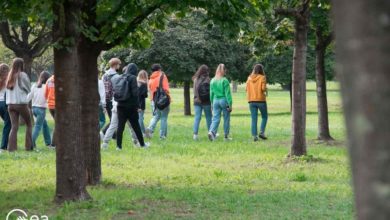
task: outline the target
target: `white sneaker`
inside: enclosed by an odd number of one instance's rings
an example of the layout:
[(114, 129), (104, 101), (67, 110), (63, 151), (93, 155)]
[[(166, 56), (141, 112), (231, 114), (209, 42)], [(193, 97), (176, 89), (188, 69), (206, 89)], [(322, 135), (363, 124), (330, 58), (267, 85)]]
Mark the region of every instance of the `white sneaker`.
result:
[(101, 146), (102, 149), (104, 150), (108, 149), (108, 143), (103, 142)]
[(118, 151), (122, 151), (122, 149), (118, 147), (115, 149)]
[(219, 133), (217, 133), (213, 136), (216, 138), (218, 138), (220, 136)]
[(149, 142), (145, 142), (145, 145), (143, 146), (141, 146), (141, 148), (146, 149), (150, 147), (150, 143)]
[(133, 139), (133, 144), (136, 146), (140, 146), (140, 144), (138, 140), (137, 139)]
[(194, 134), (193, 136), (193, 140), (196, 141), (199, 139), (197, 134)]
[(165, 139), (166, 141), (166, 136), (160, 136), (160, 140), (164, 141)]
[(101, 130), (99, 134), (100, 134), (100, 139), (102, 142), (104, 138), (104, 134)]
[(215, 135), (211, 132), (209, 132), (208, 135), (208, 137), (210, 141), (214, 141), (215, 139)]
[(224, 138), (224, 141), (232, 141), (233, 139), (232, 138), (227, 136), (227, 137)]

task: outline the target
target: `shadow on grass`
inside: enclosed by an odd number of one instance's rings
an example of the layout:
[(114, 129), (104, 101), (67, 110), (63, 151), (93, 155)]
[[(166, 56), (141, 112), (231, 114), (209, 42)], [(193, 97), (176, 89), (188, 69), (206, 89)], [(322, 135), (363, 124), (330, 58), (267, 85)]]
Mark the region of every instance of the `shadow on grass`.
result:
[[(50, 219), (174, 219), (178, 218), (193, 219), (221, 219), (225, 218), (258, 219), (278, 219), (282, 218), (297, 219), (317, 219), (321, 218), (352, 219), (352, 201), (350, 193), (339, 193), (317, 188), (308, 189), (306, 185), (294, 189), (282, 189), (268, 190), (256, 185), (244, 189), (238, 186), (221, 186), (217, 185), (212, 187), (175, 187), (144, 185), (123, 185), (108, 181), (104, 181), (100, 186), (90, 187), (89, 191), (94, 200), (79, 202), (71, 202), (58, 206), (53, 203), (54, 189), (50, 188), (33, 189), (24, 191), (12, 191), (8, 192), (0, 191), (0, 217), (4, 216), (9, 211), (14, 208), (20, 208), (31, 214), (43, 214), (48, 215)], [(292, 184), (306, 184), (302, 182), (303, 177), (298, 176), (291, 179)]]

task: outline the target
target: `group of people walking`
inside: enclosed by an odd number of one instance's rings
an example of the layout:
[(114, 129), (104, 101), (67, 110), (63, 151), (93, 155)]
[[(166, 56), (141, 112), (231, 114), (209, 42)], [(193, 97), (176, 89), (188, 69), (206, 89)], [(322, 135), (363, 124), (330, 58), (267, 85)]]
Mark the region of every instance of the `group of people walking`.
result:
[[(25, 149), (29, 151), (34, 149), (36, 146), (36, 141), (42, 129), (43, 131), (45, 144), (50, 147), (55, 147), (55, 143), (54, 138), (51, 137), (50, 129), (46, 120), (46, 108), (49, 108), (51, 113), (54, 114), (54, 77), (45, 71), (40, 74), (38, 81), (35, 85), (32, 86), (28, 75), (24, 71), (24, 61), (20, 58), (14, 58), (11, 68), (5, 63), (0, 64), (0, 113), (4, 123), (2, 135), (1, 148), (3, 150), (7, 150), (11, 152), (17, 150), (17, 134), (21, 120), (26, 125), (25, 138)], [(35, 118), (35, 124), (33, 129), (32, 122), (31, 113), (29, 105), (32, 101), (32, 113)], [(52, 82), (52, 85), (47, 86), (48, 82)]]
[[(168, 117), (170, 110), (171, 97), (168, 78), (159, 64), (152, 65), (150, 78), (145, 70), (138, 71), (137, 64), (131, 63), (125, 66), (120, 74), (121, 61), (117, 58), (112, 58), (109, 62), (110, 67), (102, 76), (98, 83), (100, 99), (99, 106), (99, 119), (100, 133), (103, 149), (107, 148), (111, 139), (116, 139), (117, 150), (122, 150), (123, 134), (126, 122), (129, 126), (133, 142), (140, 147), (147, 147), (151, 145), (143, 139), (152, 137), (157, 125), (161, 121), (159, 136), (161, 140), (165, 140), (168, 134)], [(33, 150), (40, 132), (43, 131), (44, 141), (47, 146), (54, 148), (56, 143), (54, 130), (52, 136), (46, 118), (46, 108), (55, 119), (55, 85), (54, 76), (44, 70), (39, 76), (38, 82), (32, 86), (29, 77), (24, 71), (24, 63), (22, 58), (15, 58), (10, 69), (7, 64), (0, 64), (0, 115), (4, 122), (1, 144), (1, 150), (15, 151), (17, 147), (17, 136), (20, 116), (26, 125), (25, 142), (25, 150)], [(233, 109), (233, 101), (229, 81), (225, 76), (227, 71), (224, 64), (220, 64), (217, 68), (214, 78), (210, 79), (210, 68), (206, 65), (201, 65), (192, 78), (194, 87), (193, 87), (195, 115), (193, 127), (193, 140), (199, 140), (199, 128), (203, 111), (205, 115), (209, 141), (214, 141), (218, 136), (218, 129), (222, 116), (223, 120), (224, 141), (232, 140), (230, 136), (230, 115)], [(265, 132), (268, 117), (266, 99), (266, 79), (262, 64), (256, 64), (246, 83), (247, 98), (252, 119), (251, 132), (254, 142), (260, 139), (267, 139)], [(149, 96), (151, 103), (151, 110), (153, 116), (148, 126), (143, 125), (146, 106), (146, 100)], [(259, 134), (257, 126), (259, 110), (262, 116), (262, 120)], [(32, 101), (32, 113), (35, 118), (35, 123), (33, 129), (29, 105)], [(105, 112), (108, 116), (110, 122), (106, 125), (106, 120)]]

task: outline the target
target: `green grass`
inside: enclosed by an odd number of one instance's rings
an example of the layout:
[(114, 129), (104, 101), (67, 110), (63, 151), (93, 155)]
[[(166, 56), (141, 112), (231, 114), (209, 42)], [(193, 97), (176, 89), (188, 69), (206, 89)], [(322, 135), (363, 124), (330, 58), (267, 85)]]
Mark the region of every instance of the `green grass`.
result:
[[(193, 117), (183, 116), (183, 90), (174, 90), (169, 124), (168, 139), (162, 143), (155, 134), (151, 148), (146, 150), (132, 147), (127, 130), (124, 140), (124, 151), (118, 152), (114, 149), (115, 143), (111, 141), (109, 150), (102, 152), (102, 165), (103, 179), (101, 185), (87, 188), (94, 200), (85, 202), (69, 203), (59, 206), (53, 203), (55, 184), (55, 153), (43, 147), (42, 136), (39, 140), (39, 152), (26, 152), (21, 148), (15, 153), (0, 153), (0, 218), (4, 218), (7, 212), (14, 208), (26, 209), (31, 214), (46, 214), (52, 219), (239, 219), (352, 219), (354, 214), (349, 169), (346, 150), (344, 147), (345, 131), (337, 83), (329, 83), (330, 132), (337, 141), (332, 147), (316, 142), (317, 122), (315, 87), (314, 83), (308, 83), (307, 106), (308, 106), (307, 127), (308, 156), (292, 160), (285, 159), (289, 149), (291, 134), (291, 116), (289, 110), (289, 93), (272, 86), (268, 96), (269, 120), (267, 131), (270, 140), (255, 143), (250, 140), (250, 118), (244, 90), (240, 87), (239, 92), (234, 94), (234, 109), (231, 120), (232, 142), (226, 143), (220, 139), (211, 144), (207, 139), (204, 118), (202, 121), (201, 140), (197, 142), (192, 141), (192, 127)], [(20, 131), (19, 146), (23, 146), (23, 137)], [(149, 108), (146, 121), (150, 119)]]

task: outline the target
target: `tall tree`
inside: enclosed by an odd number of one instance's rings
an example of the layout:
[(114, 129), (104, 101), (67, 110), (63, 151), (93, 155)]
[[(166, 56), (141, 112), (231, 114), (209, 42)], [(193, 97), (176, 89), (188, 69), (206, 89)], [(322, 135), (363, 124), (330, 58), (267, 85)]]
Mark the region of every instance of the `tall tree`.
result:
[(281, 8), (275, 9), (276, 13), (281, 15), (292, 16), (295, 22), (294, 45), (294, 51), (292, 75), (292, 135), (290, 156), (301, 156), (306, 154), (306, 139), (305, 135), (306, 127), (306, 68), (307, 46), (307, 37), (309, 29), (310, 0), (302, 0), (298, 8)]
[(315, 47), (316, 57), (316, 83), (318, 118), (318, 140), (328, 141), (333, 140), (330, 134), (329, 126), (328, 113), (327, 91), (326, 82), (325, 61), (326, 49), (331, 43), (333, 39), (333, 34), (330, 28), (329, 14), (330, 12), (330, 2), (327, 0), (314, 0), (313, 3), (314, 7), (312, 7), (312, 14), (311, 21), (313, 30), (314, 28), (316, 39)]
[(348, 144), (352, 170), (357, 219), (365, 220), (374, 219), (390, 219), (390, 150), (389, 146), (390, 140), (390, 125), (389, 121), (390, 105), (390, 76), (389, 72), (390, 66), (390, 50), (389, 46), (390, 32), (390, 1), (386, 0), (357, 0), (353, 2), (346, 0), (338, 0), (333, 2), (333, 9), (335, 17), (334, 21), (336, 37), (337, 71), (340, 80), (348, 138)]

